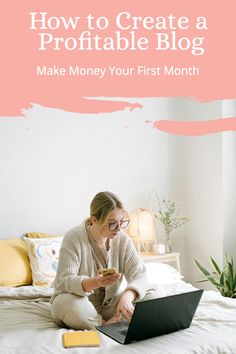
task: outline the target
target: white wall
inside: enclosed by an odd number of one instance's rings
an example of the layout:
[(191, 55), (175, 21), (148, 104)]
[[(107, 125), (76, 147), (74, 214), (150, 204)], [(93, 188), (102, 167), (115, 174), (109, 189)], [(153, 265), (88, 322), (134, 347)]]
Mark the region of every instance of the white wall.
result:
[[(194, 257), (207, 266), (210, 254), (221, 261), (223, 256), (223, 244), (226, 245), (226, 238), (222, 236), (227, 224), (223, 223), (223, 164), (225, 153), (222, 149), (223, 144), (222, 133), (199, 137), (187, 137), (171, 135), (154, 129), (146, 120), (154, 121), (160, 119), (186, 120), (219, 118), (222, 114), (222, 102), (199, 103), (183, 98), (169, 98), (151, 99), (132, 99), (143, 104), (143, 109), (95, 115), (77, 114), (35, 106), (27, 112), (25, 118), (0, 118), (0, 238), (4, 239), (11, 236), (20, 236), (27, 231), (37, 231), (55, 233), (64, 233), (70, 228), (78, 224), (89, 212), (89, 203), (94, 194), (102, 190), (111, 190), (121, 197), (128, 211), (140, 206), (156, 210), (157, 204), (152, 191), (156, 190), (160, 197), (173, 200), (182, 205), (184, 214), (190, 217), (190, 222), (172, 233), (173, 249), (181, 252), (182, 269), (186, 279), (193, 282), (201, 277), (194, 263)], [(235, 194), (230, 194), (231, 186), (228, 190), (227, 205), (231, 195), (235, 204)], [(158, 238), (162, 240), (161, 229), (158, 227)], [(234, 204), (230, 204), (232, 214)], [(231, 179), (235, 174), (235, 166)], [(224, 187), (229, 183), (224, 181)], [(229, 161), (228, 167), (233, 164)]]
[(154, 120), (163, 112), (158, 113), (158, 101), (154, 99), (138, 100), (144, 104), (144, 109), (138, 110), (95, 115), (66, 113), (62, 111), (35, 106), (32, 110), (27, 111), (25, 118), (0, 118), (0, 163), (1, 167), (0, 182), (0, 238), (6, 238), (13, 235), (19, 236), (23, 233), (31, 230), (56, 233), (65, 233), (70, 228), (78, 224), (89, 212), (89, 204), (94, 194), (102, 190), (110, 190), (118, 194), (123, 200), (128, 210), (138, 206), (148, 207), (149, 203), (150, 190), (157, 187), (161, 189), (165, 181), (167, 141), (164, 135), (145, 123), (145, 119)]

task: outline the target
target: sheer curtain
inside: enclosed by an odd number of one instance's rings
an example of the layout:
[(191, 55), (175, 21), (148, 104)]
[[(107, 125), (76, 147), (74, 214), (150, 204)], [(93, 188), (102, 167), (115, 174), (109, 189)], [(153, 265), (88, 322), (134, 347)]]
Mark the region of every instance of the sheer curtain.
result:
[[(177, 203), (182, 205), (183, 209), (183, 215), (189, 217), (189, 222), (180, 228), (173, 231), (171, 238), (174, 251), (180, 251), (182, 271), (186, 280), (193, 283), (202, 278), (194, 262), (195, 258), (208, 268), (210, 255), (216, 258), (220, 264), (223, 260), (224, 249), (223, 222), (223, 163), (224, 159), (223, 152), (223, 133), (212, 134), (199, 136), (191, 136), (189, 137), (166, 134), (166, 142), (168, 149), (166, 155), (168, 161), (166, 174), (167, 178), (163, 190), (165, 198), (169, 198)], [(219, 101), (204, 103), (185, 98), (169, 98), (166, 102), (168, 109), (168, 119), (191, 121), (209, 120), (223, 117), (223, 101)], [(209, 284), (204, 283), (204, 288), (209, 288)]]
[[(232, 132), (218, 133), (195, 137), (168, 136), (169, 152), (168, 158), (169, 166), (169, 174), (168, 187), (172, 198), (182, 203), (184, 207), (184, 213), (191, 220), (181, 228), (176, 230), (172, 237), (174, 245), (174, 250), (180, 251), (183, 272), (186, 280), (194, 283), (202, 277), (195, 265), (194, 258), (210, 269), (209, 257), (213, 256), (221, 266), (224, 262), (225, 251), (236, 259), (236, 142), (236, 131)], [(172, 102), (172, 117), (176, 120), (206, 120), (231, 117), (236, 117), (236, 100), (225, 100), (208, 103), (202, 103), (185, 99), (176, 99), (175, 103)], [(208, 283), (202, 283), (206, 289), (211, 288)]]
[[(236, 131), (234, 132), (227, 132), (223, 133), (223, 162), (222, 166), (223, 172), (223, 257), (226, 251), (230, 255), (234, 256), (236, 262)], [(223, 117), (236, 117), (236, 100), (225, 100), (223, 103)]]

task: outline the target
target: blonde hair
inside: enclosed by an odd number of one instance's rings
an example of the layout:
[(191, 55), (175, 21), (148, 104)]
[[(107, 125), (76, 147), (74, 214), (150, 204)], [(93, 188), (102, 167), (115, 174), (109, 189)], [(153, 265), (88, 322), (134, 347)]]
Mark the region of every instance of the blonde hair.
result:
[(103, 191), (105, 192), (100, 192), (96, 194), (92, 201), (90, 205), (90, 218), (88, 218), (88, 223), (92, 216), (96, 217), (97, 220), (100, 225), (100, 226), (104, 226), (106, 223), (109, 215), (115, 208), (123, 209), (123, 204), (115, 194), (107, 191)]

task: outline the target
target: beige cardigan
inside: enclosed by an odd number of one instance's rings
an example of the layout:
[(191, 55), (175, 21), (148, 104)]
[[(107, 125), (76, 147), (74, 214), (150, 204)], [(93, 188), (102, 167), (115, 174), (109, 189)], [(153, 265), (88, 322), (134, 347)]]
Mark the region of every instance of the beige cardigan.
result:
[[(54, 286), (54, 294), (51, 299), (51, 303), (59, 293), (71, 293), (80, 296), (90, 296), (93, 292), (85, 292), (82, 287), (82, 279), (96, 276), (90, 244), (85, 226), (85, 221), (81, 225), (69, 231), (64, 238), (62, 244), (60, 251), (59, 260)], [(134, 289), (138, 294), (137, 300), (141, 300), (145, 295), (149, 287), (145, 267), (140, 257), (137, 253), (133, 243), (127, 234), (121, 230), (116, 237), (111, 240), (108, 262), (108, 267), (115, 267), (122, 275), (119, 281), (110, 285), (105, 288), (105, 297), (103, 303), (107, 305), (119, 291), (123, 276), (127, 281), (127, 285), (126, 289)]]

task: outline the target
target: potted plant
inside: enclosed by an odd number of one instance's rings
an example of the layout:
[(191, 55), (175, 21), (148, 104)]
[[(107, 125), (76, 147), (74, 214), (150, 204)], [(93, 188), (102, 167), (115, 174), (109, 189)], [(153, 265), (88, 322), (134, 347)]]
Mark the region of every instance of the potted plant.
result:
[(177, 228), (181, 226), (186, 223), (189, 219), (190, 218), (186, 217), (180, 215), (181, 211), (181, 206), (178, 206), (177, 211), (176, 208), (176, 203), (169, 200), (167, 202), (164, 198), (161, 202), (156, 192), (154, 192), (157, 198), (159, 205), (159, 209), (157, 213), (158, 214), (153, 214), (155, 219), (163, 224), (165, 230), (166, 242), (166, 253), (171, 253), (172, 249), (170, 237), (170, 232), (171, 234), (172, 230)]
[(211, 256), (210, 258), (213, 270), (210, 272), (205, 269), (196, 259), (195, 262), (198, 268), (205, 277), (207, 279), (201, 280), (204, 281), (210, 281), (210, 283), (214, 285), (221, 294), (222, 295), (226, 297), (236, 298), (236, 273), (234, 269), (233, 257), (228, 257), (226, 253), (225, 258), (226, 258), (226, 262), (222, 270), (220, 268), (214, 259)]

